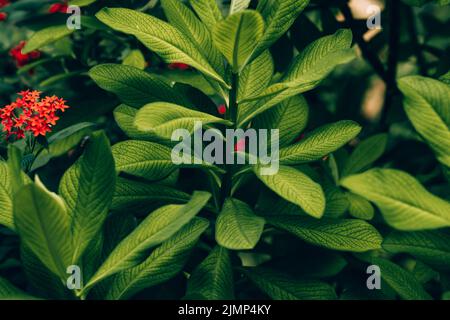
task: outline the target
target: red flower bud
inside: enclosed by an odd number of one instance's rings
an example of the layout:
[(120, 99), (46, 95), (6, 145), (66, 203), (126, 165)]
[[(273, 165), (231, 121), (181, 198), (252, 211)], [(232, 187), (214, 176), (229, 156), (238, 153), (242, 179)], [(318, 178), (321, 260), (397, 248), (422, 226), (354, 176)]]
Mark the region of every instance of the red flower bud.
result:
[(177, 62), (173, 63), (170, 63), (168, 66), (169, 69), (172, 70), (186, 70), (190, 68), (190, 66), (186, 64)]
[(0, 8), (2, 8), (10, 4), (10, 1), (8, 0), (0, 0)]
[(223, 104), (222, 104), (218, 106), (218, 110), (219, 114), (223, 115), (226, 114), (227, 109), (225, 105)]
[(234, 150), (235, 152), (244, 151), (245, 151), (246, 144), (245, 137), (244, 139), (240, 139), (235, 145)]
[(56, 13), (67, 13), (68, 5), (65, 3), (54, 3), (56, 4), (52, 4), (49, 9), (48, 12), (53, 14)]
[(5, 21), (6, 20), (8, 15), (6, 14), (8, 13), (0, 12), (0, 22), (3, 21)]
[(21, 41), (17, 46), (13, 48), (9, 51), (9, 55), (15, 60), (17, 67), (21, 67), (27, 64), (33, 60), (39, 59), (41, 52), (36, 50), (31, 52), (27, 54), (23, 54), (22, 51), (26, 43), (25, 41)]

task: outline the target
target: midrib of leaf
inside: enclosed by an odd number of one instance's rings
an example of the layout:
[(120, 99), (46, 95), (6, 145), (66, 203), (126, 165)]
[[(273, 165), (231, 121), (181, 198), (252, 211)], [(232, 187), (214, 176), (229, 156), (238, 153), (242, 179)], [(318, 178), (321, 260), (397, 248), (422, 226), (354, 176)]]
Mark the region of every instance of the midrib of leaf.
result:
[[(237, 218), (237, 215), (233, 214), (231, 214), (232, 217), (238, 227), (239, 230), (241, 235), (244, 237), (247, 243), (247, 244), (251, 244), (251, 240), (248, 238), (246, 233), (239, 222)], [(237, 206), (234, 201), (230, 201), (232, 202), (233, 209), (235, 209), (234, 212), (238, 212), (237, 207)]]
[(37, 204), (38, 204), (34, 190), (30, 193), (32, 194), (33, 205), (36, 210), (37, 215), (39, 220), (39, 226), (43, 234), (52, 259), (52, 261), (55, 267), (62, 273), (57, 276), (62, 276), (63, 278), (65, 273), (65, 269), (64, 267), (60, 262), (58, 258), (59, 256), (57, 252), (58, 251), (57, 249), (53, 247), (52, 242), (48, 237), (48, 233), (44, 231), (46, 231), (45, 224), (42, 218), (43, 216), (39, 207)]

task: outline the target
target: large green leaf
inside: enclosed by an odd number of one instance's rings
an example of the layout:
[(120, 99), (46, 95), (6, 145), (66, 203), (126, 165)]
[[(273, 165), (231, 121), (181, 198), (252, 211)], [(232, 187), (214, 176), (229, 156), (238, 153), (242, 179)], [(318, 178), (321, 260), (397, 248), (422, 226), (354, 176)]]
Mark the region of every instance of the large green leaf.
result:
[(279, 129), (279, 144), (281, 148), (289, 145), (298, 138), (307, 125), (309, 117), (309, 107), (306, 100), (303, 96), (299, 95), (285, 100), (275, 107), (263, 113), (253, 120), (252, 127), (263, 129)]
[(361, 252), (381, 248), (382, 238), (376, 229), (365, 221), (353, 219), (343, 219), (323, 218), (319, 220), (309, 218), (309, 217), (294, 216), (275, 216), (266, 218), (267, 222), (279, 228), (289, 232), (309, 243), (331, 249), (344, 251)]
[(139, 182), (119, 177), (117, 181), (111, 209), (118, 210), (131, 210), (137, 207), (145, 207), (157, 202), (174, 203), (185, 203), (189, 201), (190, 195), (186, 193), (164, 185), (158, 184), (151, 184)]
[(116, 176), (114, 162), (111, 152), (109, 142), (104, 132), (95, 132), (88, 143), (82, 157), (66, 172), (61, 180), (59, 189), (61, 195), (65, 200), (71, 216), (71, 225), (73, 236), (73, 241), (74, 249), (72, 262), (76, 263), (82, 255), (89, 244), (99, 233), (108, 214), (114, 192)]
[(0, 300), (34, 300), (38, 299), (34, 297), (30, 295), (29, 295), (20, 289), (16, 287), (8, 281), (5, 279), (0, 277)]
[(21, 51), (25, 54), (30, 53), (30, 52), (43, 47), (73, 33), (74, 31), (73, 29), (69, 29), (65, 24), (61, 25), (51, 26), (44, 29), (40, 30), (33, 34), (31, 38), (27, 42), (25, 46)]
[(223, 17), (217, 4), (216, 0), (189, 0), (192, 7), (199, 17), (209, 30), (213, 30), (213, 29), (217, 22), (222, 21)]
[(234, 250), (240, 250), (253, 249), (260, 239), (264, 226), (265, 222), (264, 218), (256, 216), (249, 205), (237, 199), (227, 198), (223, 206), (222, 210), (217, 219), (216, 226), (216, 237), (217, 243), (226, 248)]
[(382, 156), (386, 148), (388, 136), (387, 134), (377, 134), (366, 139), (359, 144), (352, 153), (345, 163), (345, 165), (341, 172), (341, 176), (343, 177), (348, 175), (357, 173), (365, 169)]
[(273, 0), (263, 0), (259, 1), (257, 10), (262, 14), (266, 24), (266, 29), (262, 38), (257, 48), (253, 54), (253, 58), (258, 56), (276, 42), (281, 36), (287, 32), (298, 16), (308, 4), (310, 0), (285, 0), (281, 1)]
[(356, 122), (343, 120), (319, 128), (310, 133), (301, 141), (291, 146), (280, 149), (280, 164), (292, 165), (305, 163), (318, 160), (342, 147), (352, 139), (358, 135), (362, 128)]
[(162, 0), (161, 3), (167, 18), (171, 24), (179, 30), (189, 38), (191, 42), (199, 48), (202, 48), (202, 52), (205, 56), (210, 64), (218, 71), (220, 75), (223, 75), (225, 70), (224, 66), (224, 62), (220, 53), (214, 45), (212, 39), (210, 31), (197, 17), (188, 7), (178, 0)]
[(254, 172), (263, 183), (281, 197), (301, 207), (305, 212), (314, 217), (319, 218), (323, 215), (325, 208), (325, 196), (320, 185), (315, 182), (309, 177), (302, 172), (294, 168), (285, 166), (280, 166), (278, 173), (274, 175), (261, 175), (259, 166), (254, 168)]
[(257, 11), (245, 10), (240, 12), (236, 13), (217, 23), (213, 30), (213, 40), (215, 44), (225, 57), (231, 66), (234, 73), (238, 73), (245, 67), (264, 32), (264, 21), (260, 14)]
[(408, 231), (433, 229), (450, 226), (450, 203), (430, 193), (412, 176), (402, 171), (391, 169), (373, 169), (364, 173), (347, 177), (340, 182), (343, 186), (373, 202), (379, 207), (387, 223), (397, 229)]
[(189, 103), (175, 90), (160, 78), (132, 66), (116, 64), (102, 64), (92, 68), (89, 72), (90, 77), (103, 89), (115, 94), (125, 103), (134, 107), (141, 107), (148, 103), (159, 101), (165, 101), (180, 104), (189, 107)]
[(173, 163), (171, 156), (172, 149), (168, 147), (155, 143), (151, 142), (135, 140), (128, 140), (117, 144), (112, 147), (112, 153), (114, 157), (117, 171), (122, 172), (152, 180), (160, 180), (168, 176), (179, 167)]
[(381, 271), (381, 278), (393, 289), (397, 292), (402, 299), (411, 300), (432, 300), (431, 296), (424, 290), (422, 286), (418, 281), (413, 274), (409, 272), (392, 262), (388, 260), (381, 258), (372, 258), (371, 263), (378, 266)]
[(419, 132), (434, 151), (439, 161), (450, 168), (450, 87), (440, 81), (419, 76), (411, 76), (400, 79), (399, 83), (399, 87), (405, 97), (404, 106), (406, 112), (415, 129)]
[(382, 245), (385, 250), (392, 253), (408, 253), (420, 260), (438, 269), (448, 271), (450, 270), (450, 236), (448, 232), (442, 231), (403, 232), (394, 231), (385, 238)]
[[(274, 72), (274, 64), (270, 52), (266, 51), (253, 61), (244, 68), (239, 77), (238, 94), (238, 100), (241, 100), (247, 97), (258, 95), (260, 93), (267, 87), (271, 80)], [(240, 109), (244, 106), (239, 106)]]
[(251, 0), (231, 0), (230, 8), (229, 13), (231, 15), (235, 13), (246, 9), (249, 7)]
[(15, 229), (14, 225), (13, 216), (13, 206), (12, 189), (10, 183), (11, 176), (9, 172), (7, 163), (0, 160), (0, 224), (9, 228), (13, 230)]
[(251, 108), (247, 108), (247, 112), (240, 115), (239, 122), (240, 125), (245, 124), (259, 114), (273, 107), (288, 98), (310, 90), (316, 87), (337, 66), (351, 61), (355, 55), (354, 51), (350, 48), (352, 41), (352, 35), (350, 30), (341, 29), (332, 35), (326, 36), (317, 40), (311, 44), (295, 58), (286, 76), (279, 82), (271, 85), (261, 93), (253, 97), (245, 98), (241, 103), (253, 102), (255, 107)]
[(57, 195), (48, 191), (37, 176), (35, 183), (25, 185), (15, 194), (14, 203), (14, 221), (22, 242), (26, 246), (37, 256), (46, 267), (63, 280), (67, 278), (66, 269), (71, 264), (72, 254), (72, 246), (70, 228), (70, 217), (68, 213), (63, 199)]
[(191, 41), (185, 37), (181, 31), (164, 21), (140, 12), (128, 9), (120, 8), (104, 8), (95, 15), (98, 19), (115, 30), (136, 36), (140, 41), (150, 49), (162, 57), (166, 62), (171, 63), (179, 62), (187, 64), (195, 68), (206, 75), (224, 84), (225, 82), (213, 67), (209, 64), (207, 60)]
[(200, 122), (204, 125), (211, 124), (230, 124), (230, 122), (220, 118), (201, 112), (185, 108), (181, 106), (163, 102), (156, 102), (147, 105), (140, 109), (136, 115), (135, 122), (134, 122), (137, 129), (141, 131), (161, 138), (170, 140), (175, 130), (180, 129), (188, 130), (192, 134), (195, 128), (195, 122)]
[(152, 137), (151, 135), (144, 133), (138, 130), (134, 123), (135, 118), (138, 110), (137, 109), (124, 104), (120, 104), (113, 112), (115, 121), (120, 128), (129, 138), (136, 139), (143, 139), (141, 140), (151, 139)]
[(180, 168), (208, 168), (214, 170), (221, 170), (210, 164), (203, 162), (196, 164), (191, 157), (186, 156), (186, 162), (192, 164), (185, 164), (177, 165), (172, 159), (172, 148), (155, 143), (146, 141), (132, 140), (128, 140), (117, 144), (113, 146), (112, 151), (115, 161), (117, 171), (126, 173), (153, 181), (158, 181), (168, 177), (171, 173)]
[(209, 300), (234, 300), (233, 272), (228, 250), (217, 245), (211, 252), (206, 259), (201, 262), (196, 268), (190, 277), (188, 281), (186, 299)]
[(337, 298), (334, 289), (326, 283), (315, 280), (309, 280), (297, 279), (280, 272), (265, 268), (259, 267), (257, 268), (250, 268), (244, 269), (245, 275), (261, 290), (274, 300), (331, 300)]
[(195, 192), (189, 202), (184, 205), (169, 205), (159, 208), (142, 221), (140, 225), (118, 245), (86, 285), (85, 290), (89, 289), (95, 284), (102, 280), (119, 272), (133, 267), (141, 263), (146, 252), (151, 248), (167, 240), (191, 220), (207, 203), (211, 195), (205, 192)]
[(141, 290), (158, 284), (168, 280), (180, 272), (189, 257), (190, 252), (197, 242), (202, 233), (208, 228), (209, 222), (205, 219), (196, 217), (179, 231), (160, 246), (154, 250), (148, 258), (144, 262), (137, 266), (119, 273), (114, 277), (108, 293), (106, 299), (126, 299)]

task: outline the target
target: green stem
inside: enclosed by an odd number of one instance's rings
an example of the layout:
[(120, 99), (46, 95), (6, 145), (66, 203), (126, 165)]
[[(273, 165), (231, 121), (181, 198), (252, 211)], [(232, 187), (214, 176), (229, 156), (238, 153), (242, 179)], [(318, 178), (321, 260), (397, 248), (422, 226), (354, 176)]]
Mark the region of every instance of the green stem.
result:
[[(226, 119), (234, 123), (234, 127), (236, 128), (237, 124), (238, 107), (237, 98), (238, 90), (239, 76), (237, 73), (233, 73), (231, 81), (232, 81), (231, 85), (231, 89), (229, 95), (229, 106), (226, 115)], [(232, 164), (226, 171), (226, 173), (222, 181), (221, 191), (221, 195), (222, 205), (226, 198), (231, 195), (232, 185), (232, 179), (234, 170), (234, 166)]]

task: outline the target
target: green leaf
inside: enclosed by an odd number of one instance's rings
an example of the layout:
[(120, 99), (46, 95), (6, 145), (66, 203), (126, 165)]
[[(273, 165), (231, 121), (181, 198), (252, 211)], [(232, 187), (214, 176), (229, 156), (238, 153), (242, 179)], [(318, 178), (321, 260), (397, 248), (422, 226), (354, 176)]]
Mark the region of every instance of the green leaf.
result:
[(213, 30), (213, 40), (218, 49), (220, 50), (232, 67), (234, 73), (239, 73), (248, 62), (252, 54), (264, 32), (264, 23), (263, 19), (259, 13), (255, 11), (246, 10), (234, 14), (216, 24)]
[(35, 183), (25, 185), (15, 194), (14, 203), (14, 221), (22, 242), (26, 246), (38, 257), (45, 266), (64, 281), (67, 277), (66, 270), (67, 266), (71, 265), (72, 247), (70, 229), (70, 217), (68, 213), (63, 199), (57, 195), (48, 191), (37, 176)]
[(231, 15), (238, 12), (246, 9), (249, 7), (251, 0), (231, 0), (229, 15)]
[(134, 124), (134, 120), (136, 116), (138, 110), (137, 109), (124, 104), (120, 104), (113, 112), (114, 118), (117, 124), (120, 128), (129, 138), (136, 139), (146, 140), (147, 139), (151, 139), (151, 135), (142, 132), (138, 130)]
[(0, 224), (7, 227), (12, 230), (16, 229), (15, 228), (13, 218), (13, 206), (12, 189), (10, 183), (11, 176), (9, 172), (8, 166), (6, 162), (0, 160)]
[(174, 164), (171, 157), (172, 149), (168, 147), (152, 142), (133, 140), (121, 142), (112, 147), (112, 152), (115, 162), (117, 171), (122, 172), (152, 180), (160, 180), (166, 177), (178, 168), (178, 165)]
[(5, 279), (0, 277), (0, 300), (34, 300), (38, 299), (24, 292), (13, 285), (8, 281)]
[(190, 4), (196, 13), (209, 30), (213, 30), (213, 29), (217, 22), (222, 21), (223, 17), (217, 4), (216, 0), (189, 0)]
[(261, 93), (253, 97), (249, 97), (239, 103), (255, 102), (255, 108), (249, 108), (245, 114), (240, 115), (239, 122), (240, 125), (248, 123), (252, 119), (259, 114), (273, 107), (288, 98), (313, 89), (329, 74), (333, 71), (336, 66), (347, 63), (352, 60), (355, 56), (354, 50), (350, 48), (352, 41), (352, 34), (350, 30), (342, 29), (332, 35), (326, 36), (317, 40), (311, 44), (295, 58), (286, 76), (279, 82), (271, 85)]
[(149, 184), (130, 180), (119, 177), (117, 181), (112, 205), (112, 209), (117, 210), (128, 210), (132, 211), (135, 207), (145, 207), (151, 204), (162, 201), (168, 203), (185, 203), (189, 201), (190, 195), (186, 193), (170, 187), (159, 184)]
[(106, 299), (125, 299), (130, 297), (142, 289), (150, 287), (166, 281), (173, 277), (180, 272), (188, 259), (191, 251), (197, 242), (202, 233), (208, 228), (209, 222), (205, 219), (196, 217), (179, 231), (160, 246), (154, 250), (148, 258), (144, 262), (137, 266), (119, 273), (115, 276), (108, 293)]
[(374, 209), (370, 202), (368, 201), (364, 198), (358, 195), (348, 192), (350, 193), (346, 193), (346, 196), (349, 203), (348, 211), (353, 217), (365, 220), (371, 220), (374, 216)]
[(211, 124), (222, 124), (231, 125), (229, 121), (201, 112), (185, 108), (181, 106), (169, 103), (161, 102), (157, 102), (146, 105), (137, 112), (134, 124), (137, 129), (143, 132), (159, 138), (170, 140), (175, 130), (180, 129), (188, 130), (192, 134), (195, 128), (195, 122), (200, 122), (204, 125)]
[(72, 5), (82, 7), (87, 6), (97, 1), (98, 0), (70, 0), (69, 3), (69, 5)]
[(191, 42), (197, 46), (197, 48), (202, 48), (202, 53), (204, 54), (208, 61), (220, 75), (223, 75), (225, 71), (223, 58), (213, 43), (210, 31), (197, 17), (189, 8), (180, 1), (176, 0), (161, 0), (161, 4), (164, 10), (166, 16), (171, 25), (175, 27), (188, 37)]
[(232, 267), (228, 250), (217, 245), (211, 252), (206, 259), (201, 262), (196, 268), (188, 280), (187, 289), (187, 293), (185, 298), (189, 300), (193, 299), (202, 300), (234, 300), (234, 291)]
[(92, 123), (82, 122), (71, 126), (59, 131), (48, 138), (47, 142), (49, 148), (39, 153), (39, 155), (35, 159), (31, 168), (30, 171), (34, 171), (46, 165), (52, 158), (61, 156), (67, 153), (71, 150), (75, 148), (82, 140), (84, 138), (88, 137), (93, 131), (96, 125)]
[(279, 144), (281, 148), (289, 145), (298, 138), (307, 125), (309, 117), (309, 107), (306, 100), (303, 96), (299, 95), (288, 99), (282, 102), (277, 106), (259, 115), (252, 123), (252, 127), (263, 129), (279, 129)]
[(385, 250), (394, 254), (401, 253), (407, 253), (437, 269), (445, 271), (450, 271), (450, 236), (447, 232), (439, 230), (433, 231), (411, 232), (401, 232), (395, 231), (389, 234), (384, 240), (382, 245)]
[(254, 171), (258, 178), (268, 187), (281, 197), (301, 207), (305, 212), (314, 217), (319, 218), (323, 215), (325, 208), (325, 196), (320, 185), (315, 182), (305, 174), (298, 170), (291, 167), (284, 166), (280, 166), (278, 173), (274, 175), (260, 175), (260, 167), (254, 167)]
[(314, 280), (306, 280), (293, 278), (283, 273), (265, 268), (259, 267), (257, 268), (248, 268), (244, 269), (244, 274), (261, 290), (274, 300), (332, 300), (337, 298), (333, 288), (326, 283)]
[(114, 192), (116, 176), (114, 166), (114, 160), (112, 156), (108, 139), (104, 132), (95, 132), (88, 143), (82, 156), (64, 175), (60, 183), (60, 194), (65, 200), (71, 215), (71, 225), (73, 236), (73, 241), (74, 249), (72, 262), (76, 264), (89, 244), (99, 233), (108, 214)]
[(300, 142), (288, 147), (281, 148), (280, 153), (280, 164), (293, 165), (305, 163), (318, 160), (342, 147), (343, 146), (358, 135), (362, 128), (355, 122), (347, 120), (343, 120), (320, 127), (309, 134)]
[(235, 250), (243, 250), (252, 249), (255, 247), (259, 240), (263, 231), (265, 222), (264, 218), (256, 216), (249, 205), (239, 200), (231, 198), (227, 198), (219, 215), (216, 222), (216, 240), (218, 244), (228, 249)]
[(219, 74), (213, 68), (192, 42), (188, 40), (180, 30), (161, 20), (143, 13), (128, 9), (120, 8), (104, 8), (95, 15), (98, 19), (115, 30), (136, 36), (143, 44), (160, 56), (168, 63), (180, 62), (192, 66), (201, 72), (225, 85), (226, 84)]
[(130, 53), (125, 57), (123, 61), (123, 65), (131, 66), (141, 70), (145, 70), (146, 64), (145, 58), (141, 51), (137, 49), (130, 51)]
[(281, 1), (271, 0), (262, 0), (264, 1), (259, 1), (257, 10), (261, 13), (265, 21), (266, 29), (262, 38), (257, 48), (253, 54), (254, 59), (275, 43), (282, 35), (286, 33), (302, 11), (308, 4), (310, 0), (285, 0)]
[[(244, 98), (257, 95), (263, 91), (267, 87), (271, 80), (274, 72), (274, 65), (272, 57), (269, 51), (266, 51), (253, 61), (244, 68), (239, 77), (238, 94), (238, 100), (243, 100)], [(240, 105), (239, 108), (245, 107), (244, 105)]]
[(430, 193), (412, 176), (402, 171), (391, 169), (373, 169), (364, 173), (347, 177), (342, 180), (340, 184), (355, 193), (375, 203), (380, 209), (387, 223), (393, 227), (400, 230), (410, 231), (441, 228), (450, 226), (450, 203)]
[(414, 275), (392, 262), (388, 260), (380, 258), (372, 258), (371, 263), (380, 267), (381, 273), (381, 278), (393, 289), (397, 292), (402, 299), (411, 300), (432, 300), (431, 296), (424, 290), (422, 286), (414, 276)]
[(27, 42), (25, 46), (22, 50), (23, 54), (31, 53), (30, 52), (41, 48), (47, 45), (55, 42), (73, 33), (74, 31), (73, 29), (69, 29), (65, 24), (63, 25), (51, 26), (36, 32), (32, 36)]
[(450, 87), (440, 81), (419, 76), (409, 76), (399, 80), (399, 88), (405, 96), (404, 103), (404, 107), (408, 117), (412, 123), (414, 127), (434, 151), (439, 161), (450, 168)]
[(388, 134), (377, 134), (366, 139), (359, 144), (355, 149), (347, 160), (341, 174), (342, 178), (343, 177), (348, 175), (357, 173), (365, 169), (382, 156), (386, 148), (388, 138)]
[(361, 220), (351, 219), (343, 219), (323, 218), (319, 220), (298, 216), (275, 216), (266, 218), (268, 222), (276, 227), (287, 231), (309, 243), (323, 247), (335, 250), (358, 252), (362, 252), (381, 248), (382, 237), (375, 228), (366, 222)]
[(178, 231), (192, 219), (206, 204), (210, 198), (211, 194), (204, 192), (194, 192), (191, 200), (186, 205), (169, 205), (159, 208), (142, 221), (140, 225), (118, 245), (90, 280), (84, 290), (87, 290), (100, 281), (119, 272), (133, 267), (141, 263), (147, 250), (160, 244), (168, 239)]
[(159, 101), (165, 101), (189, 106), (189, 104), (179, 93), (158, 77), (131, 66), (116, 64), (104, 64), (93, 67), (89, 72), (90, 77), (96, 82), (98, 86), (107, 91), (116, 94), (120, 100), (129, 105), (135, 107), (140, 107), (148, 103)]

